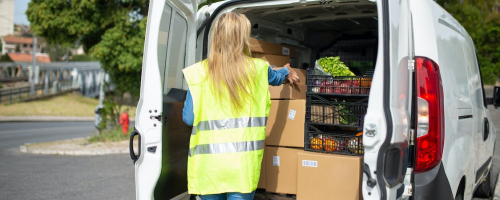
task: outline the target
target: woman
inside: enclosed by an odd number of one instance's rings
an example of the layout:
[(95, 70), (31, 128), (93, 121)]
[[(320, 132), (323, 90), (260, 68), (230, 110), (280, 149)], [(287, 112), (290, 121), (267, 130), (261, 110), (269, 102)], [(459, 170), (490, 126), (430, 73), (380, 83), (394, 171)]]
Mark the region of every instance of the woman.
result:
[(186, 124), (194, 126), (190, 141), (188, 164), (188, 190), (190, 194), (199, 194), (202, 200), (223, 199), (252, 199), (259, 180), (265, 136), (265, 128), (271, 104), (269, 93), (268, 84), (279, 85), (287, 78), (292, 83), (299, 81), (297, 74), (292, 70), (288, 64), (280, 70), (272, 70), (266, 61), (251, 58), (249, 39), (251, 28), (249, 20), (242, 14), (229, 12), (224, 14), (216, 21), (212, 31), (210, 51), (207, 60), (195, 64), (183, 70), (189, 89), (183, 112), (183, 119)]

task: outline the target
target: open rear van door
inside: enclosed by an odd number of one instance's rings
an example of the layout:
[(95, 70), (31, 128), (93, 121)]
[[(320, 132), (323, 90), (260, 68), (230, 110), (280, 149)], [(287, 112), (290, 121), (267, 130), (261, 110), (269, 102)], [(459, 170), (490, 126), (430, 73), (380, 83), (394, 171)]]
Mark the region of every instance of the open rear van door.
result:
[(131, 157), (135, 165), (135, 177), (136, 199), (144, 200), (159, 199), (189, 199), (190, 197), (187, 193), (187, 160), (189, 139), (191, 128), (182, 122), (182, 110), (186, 92), (185, 81), (181, 70), (195, 62), (196, 39), (196, 14), (198, 6), (204, 0), (152, 0), (150, 3), (143, 58), (140, 98), (137, 109), (135, 130), (132, 137), (138, 135), (139, 149), (134, 152), (132, 145), (133, 140), (130, 141)]
[(410, 131), (412, 91), (413, 57), (413, 45), (411, 25), (411, 14), (409, 6), (409, 0), (394, 1), (390, 0), (377, 1), (379, 26), (379, 41), (378, 56), (369, 101), (368, 109), (365, 119), (363, 140), (364, 150), (363, 180), (362, 185), (363, 198), (367, 200), (388, 200), (401, 199), (405, 190), (405, 176), (407, 172), (409, 154), (408, 149), (411, 136)]

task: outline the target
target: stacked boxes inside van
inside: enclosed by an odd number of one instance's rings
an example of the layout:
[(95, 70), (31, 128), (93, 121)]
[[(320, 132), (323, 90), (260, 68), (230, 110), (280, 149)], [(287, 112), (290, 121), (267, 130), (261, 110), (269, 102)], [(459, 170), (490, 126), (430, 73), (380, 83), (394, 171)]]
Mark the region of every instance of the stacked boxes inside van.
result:
[[(306, 70), (295, 69), (301, 79), (301, 83), (293, 85), (288, 83), (283, 84), (280, 86), (269, 86), (270, 93), (272, 104), (266, 128), (266, 146), (264, 152), (264, 158), (262, 164), (260, 181), (258, 187), (272, 193), (289, 194), (296, 194), (297, 189), (296, 174), (297, 169), (296, 162), (298, 152), (303, 151), (304, 145), (303, 138), (303, 134), (305, 118), (306, 94), (307, 88), (306, 84)], [(276, 44), (258, 40), (252, 38), (251, 43), (251, 49), (254, 57), (264, 59), (274, 68), (278, 69), (290, 62), (290, 58), (295, 57), (295, 49)]]
[[(264, 189), (269, 193), (296, 195), (297, 199), (362, 199), (361, 193), (363, 144), (362, 139), (363, 118), (367, 110), (367, 102), (371, 84), (372, 71), (367, 70), (361, 75), (358, 71), (356, 76), (335, 76), (313, 69), (303, 70), (295, 69), (302, 81), (298, 84), (292, 84), (286, 83), (280, 86), (269, 86), (272, 104), (266, 128), (266, 144), (258, 188)], [(295, 49), (259, 40), (251, 39), (253, 57), (260, 58), (268, 61), (271, 66), (281, 67), (290, 61), (295, 55)]]

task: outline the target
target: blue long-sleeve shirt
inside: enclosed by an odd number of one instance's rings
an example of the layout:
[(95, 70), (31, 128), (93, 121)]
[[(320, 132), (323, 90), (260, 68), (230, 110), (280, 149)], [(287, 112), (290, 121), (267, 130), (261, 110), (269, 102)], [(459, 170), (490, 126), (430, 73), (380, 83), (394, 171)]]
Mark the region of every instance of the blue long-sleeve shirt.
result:
[[(274, 70), (269, 67), (268, 70), (268, 79), (269, 85), (276, 86), (278, 86), (282, 84), (287, 77), (289, 73), (288, 68), (284, 67), (278, 70)], [(183, 120), (187, 125), (192, 126), (194, 121), (193, 104), (193, 102), (191, 94), (189, 90), (188, 90), (185, 102), (184, 101), (183, 116)]]

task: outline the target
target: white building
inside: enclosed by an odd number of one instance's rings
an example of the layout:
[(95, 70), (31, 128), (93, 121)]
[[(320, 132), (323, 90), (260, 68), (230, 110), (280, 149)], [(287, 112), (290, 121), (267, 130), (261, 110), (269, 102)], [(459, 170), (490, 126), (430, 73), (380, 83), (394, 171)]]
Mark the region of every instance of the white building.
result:
[(0, 36), (10, 35), (14, 33), (14, 13), (15, 1), (13, 0), (0, 0)]

